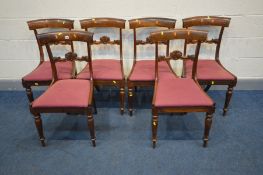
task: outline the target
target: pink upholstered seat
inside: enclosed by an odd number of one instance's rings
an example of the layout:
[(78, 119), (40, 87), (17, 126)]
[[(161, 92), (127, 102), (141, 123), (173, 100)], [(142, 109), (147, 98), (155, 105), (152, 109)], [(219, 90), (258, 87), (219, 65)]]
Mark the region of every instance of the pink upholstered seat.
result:
[[(23, 77), (23, 80), (28, 81), (51, 81), (52, 79), (52, 72), (51, 65), (49, 61), (45, 61), (36, 68), (30, 73)], [(68, 79), (72, 78), (72, 63), (71, 61), (68, 61), (64, 62), (60, 62), (56, 63), (56, 67), (58, 72), (58, 79)]]
[(174, 77), (173, 79), (159, 79), (158, 86), (157, 84), (156, 96), (154, 104), (157, 107), (181, 107), (200, 106), (212, 106), (213, 102), (194, 81), (193, 79), (183, 78), (178, 78)]
[[(109, 59), (97, 59), (92, 61), (93, 76), (94, 80), (121, 80), (123, 79), (120, 61), (119, 60)], [(89, 79), (90, 76), (89, 71), (88, 65), (77, 75), (77, 79)]]
[[(235, 78), (232, 74), (227, 71), (214, 60), (198, 60), (197, 73), (197, 79), (200, 80), (234, 80)], [(192, 61), (187, 61), (186, 64), (186, 75), (187, 77), (191, 77), (192, 71)]]
[(88, 107), (88, 102), (90, 94), (90, 81), (88, 80), (84, 80), (68, 79), (66, 80), (60, 80), (50, 87), (39, 97), (33, 102), (32, 107), (35, 108), (46, 108), (46, 107), (50, 108), (55, 107), (53, 108), (62, 107)]
[[(154, 81), (155, 77), (155, 60), (138, 60), (140, 61), (136, 61), (136, 63), (134, 66), (133, 72), (132, 72), (129, 80), (132, 81)], [(166, 74), (168, 73), (172, 73), (170, 69), (168, 64), (165, 62), (161, 62), (160, 61), (158, 71), (159, 69), (159, 75), (169, 76)]]

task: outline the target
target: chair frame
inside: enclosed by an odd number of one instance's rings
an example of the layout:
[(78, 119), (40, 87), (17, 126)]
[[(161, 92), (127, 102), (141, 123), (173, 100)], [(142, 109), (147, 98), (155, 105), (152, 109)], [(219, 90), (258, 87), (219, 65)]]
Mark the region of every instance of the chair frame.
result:
[[(88, 101), (88, 107), (56, 107), (34, 108), (32, 106), (32, 102), (30, 105), (30, 111), (34, 116), (35, 123), (42, 146), (45, 146), (45, 138), (43, 132), (42, 122), (40, 113), (72, 113), (87, 114), (88, 126), (89, 127), (92, 144), (94, 147), (96, 146), (95, 139), (94, 121), (92, 113), (93, 88), (93, 80), (92, 69), (90, 49), (90, 45), (93, 41), (93, 34), (89, 32), (79, 31), (70, 31), (66, 32), (65, 31), (61, 32), (53, 32), (41, 34), (37, 34), (38, 41), (40, 46), (45, 46), (47, 50), (51, 64), (53, 78), (52, 82), (49, 87), (50, 87), (58, 81), (67, 81), (65, 80), (58, 80), (57, 70), (55, 63), (58, 62), (62, 62), (66, 60), (75, 61), (84, 61), (88, 62), (90, 71), (90, 80), (86, 80), (90, 82), (90, 93)], [(65, 59), (61, 59), (60, 57), (53, 57), (53, 55), (50, 46), (52, 44), (60, 44), (66, 42), (72, 43), (74, 41), (83, 42), (87, 42), (87, 48), (88, 56), (86, 56), (79, 58), (74, 52), (70, 52), (65, 55)]]
[[(215, 110), (215, 105), (209, 106), (190, 106), (172, 107), (168, 106), (160, 107), (155, 106), (155, 102), (158, 82), (159, 82), (158, 71), (158, 63), (162, 61), (179, 60), (179, 59), (183, 60), (190, 59), (194, 61), (192, 72), (192, 78), (200, 89), (202, 89), (197, 80), (196, 79), (196, 74), (197, 64), (200, 47), (202, 41), (206, 40), (207, 32), (203, 31), (184, 29), (176, 29), (172, 30), (165, 30), (151, 33), (150, 39), (155, 42), (155, 58), (156, 56), (155, 65), (155, 84), (153, 101), (152, 106), (152, 145), (154, 149), (156, 146), (157, 138), (158, 116), (159, 113), (174, 113), (197, 112), (206, 112), (205, 125), (204, 135), (203, 142), (203, 146), (206, 147), (207, 146), (209, 133), (211, 127), (213, 114)], [(188, 56), (182, 56), (183, 54), (179, 51), (176, 50), (170, 53), (170, 56), (159, 56), (158, 51), (158, 43), (161, 41), (174, 40), (177, 39), (182, 39), (193, 40), (197, 41), (197, 43), (194, 56), (186, 57)]]
[[(43, 48), (40, 43), (40, 42), (37, 37), (39, 28), (40, 29), (45, 29), (51, 28), (49, 29), (55, 28), (68, 29), (69, 31), (73, 29), (74, 29), (74, 20), (64, 19), (39, 19), (35, 20), (32, 20), (27, 22), (29, 29), (34, 31), (34, 33), (38, 46), (40, 57), (40, 61), (38, 65), (35, 69), (36, 69), (45, 61), (44, 58), (44, 52)], [(52, 81), (52, 79), (48, 81), (29, 81), (22, 79), (22, 84), (26, 91), (27, 96), (30, 103), (33, 102), (34, 99), (32, 89), (31, 87), (34, 86), (49, 86)], [(72, 72), (72, 76), (74, 76), (75, 72), (75, 64), (73, 61), (72, 65), (73, 69)], [(71, 51), (74, 52), (74, 50), (73, 43), (70, 43), (71, 47)]]
[[(130, 116), (134, 115), (133, 114), (133, 104), (134, 88), (136, 92), (136, 88), (140, 86), (143, 87), (153, 87), (154, 85), (154, 80), (152, 81), (134, 81), (130, 80), (130, 78), (134, 70), (137, 60), (137, 46), (140, 45), (155, 44), (146, 38), (146, 40), (145, 41), (141, 40), (137, 40), (137, 36), (136, 31), (137, 30), (141, 28), (145, 28), (160, 27), (168, 29), (172, 29), (175, 28), (176, 23), (176, 19), (166, 18), (149, 17), (147, 18), (141, 18), (133, 19), (129, 20), (129, 26), (133, 31), (133, 37), (134, 41), (133, 46), (134, 44), (134, 50), (133, 65), (127, 79), (128, 93), (128, 108)], [(160, 43), (166, 45), (166, 54), (170, 53), (169, 52), (169, 47), (170, 43), (169, 41)]]
[[(183, 19), (183, 27), (185, 28), (189, 28), (197, 26), (208, 26), (221, 27), (219, 35), (217, 39), (213, 39), (204, 41), (201, 43), (214, 44), (216, 45), (215, 57), (215, 61), (226, 71), (231, 74), (234, 78), (234, 80), (213, 80), (215, 79), (207, 80), (198, 80), (201, 85), (206, 85), (205, 91), (208, 91), (211, 86), (214, 85), (228, 85), (228, 88), (226, 94), (225, 102), (223, 110), (223, 116), (225, 116), (228, 110), (228, 108), (233, 92), (233, 90), (237, 83), (237, 77), (227, 70), (222, 64), (219, 59), (219, 55), (222, 38), (224, 30), (225, 27), (229, 27), (230, 22), (231, 18), (214, 16), (198, 16), (196, 17), (192, 17)], [(184, 51), (184, 55), (186, 55), (187, 48), (187, 44), (194, 44), (194, 42), (185, 42)]]
[(123, 79), (121, 80), (114, 80), (116, 79), (110, 80), (100, 80), (94, 79), (94, 83), (95, 87), (97, 87), (101, 85), (104, 86), (116, 86), (120, 88), (120, 112), (122, 116), (124, 113), (125, 93), (125, 77), (123, 69), (123, 55), (122, 30), (125, 29), (125, 22), (127, 22), (123, 19), (113, 18), (93, 18), (91, 19), (86, 19), (80, 20), (80, 22), (81, 28), (87, 31), (91, 28), (115, 28), (119, 29), (119, 40), (111, 40), (110, 37), (106, 36), (102, 36), (99, 41), (94, 40), (92, 45), (103, 45), (107, 44), (114, 45), (119, 45), (120, 52), (120, 56), (121, 72)]

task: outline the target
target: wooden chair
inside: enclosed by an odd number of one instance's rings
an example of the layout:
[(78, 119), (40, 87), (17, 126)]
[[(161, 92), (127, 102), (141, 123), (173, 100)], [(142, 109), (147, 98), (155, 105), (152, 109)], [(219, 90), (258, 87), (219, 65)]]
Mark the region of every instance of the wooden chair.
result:
[[(90, 132), (92, 143), (95, 148), (95, 139), (94, 122), (92, 112), (93, 81), (91, 59), (90, 48), (90, 44), (93, 40), (93, 34), (88, 32), (80, 31), (64, 31), (62, 32), (54, 32), (42, 34), (37, 35), (38, 41), (40, 46), (45, 46), (47, 50), (49, 57), (52, 69), (53, 81), (47, 90), (39, 97), (33, 101), (30, 105), (30, 112), (34, 115), (35, 123), (39, 136), (42, 146), (45, 146), (45, 140), (43, 132), (42, 122), (40, 114), (43, 113), (78, 113), (87, 115), (88, 125)], [(88, 62), (90, 71), (91, 72), (89, 80), (71, 79), (66, 79), (60, 80), (58, 72), (58, 63), (64, 62), (66, 61), (84, 61)], [(87, 43), (88, 56), (84, 56), (79, 58), (76, 53), (72, 52), (65, 54), (65, 58), (55, 57), (53, 56), (50, 45), (54, 44), (63, 43), (63, 44), (72, 42), (74, 41)]]
[[(204, 43), (211, 44), (215, 44), (216, 48), (215, 53), (215, 60), (209, 60), (199, 59), (197, 67), (197, 79), (201, 85), (206, 85), (205, 91), (208, 91), (211, 85), (228, 85), (228, 90), (227, 90), (225, 102), (223, 110), (223, 115), (225, 116), (230, 102), (231, 96), (232, 98), (233, 89), (236, 85), (237, 81), (237, 77), (227, 70), (221, 63), (219, 59), (219, 55), (223, 32), (225, 27), (228, 27), (230, 22), (230, 18), (223, 17), (209, 16), (197, 16), (199, 17), (194, 17), (183, 19), (183, 28), (190, 28), (198, 26), (220, 27), (219, 37), (213, 39), (204, 41)], [(185, 61), (185, 73), (188, 77), (191, 73), (191, 61)], [(191, 42), (185, 42), (184, 55), (187, 51), (187, 46)]]
[[(120, 113), (123, 114), (124, 112), (125, 85), (125, 77), (123, 71), (123, 62), (122, 35), (122, 31), (125, 27), (125, 20), (121, 19), (111, 18), (95, 18), (91, 19), (85, 19), (80, 21), (81, 28), (87, 31), (91, 28), (117, 28), (119, 31), (119, 40), (111, 40), (109, 36), (102, 36), (99, 41), (94, 41), (92, 45), (103, 45), (107, 44), (114, 45), (119, 45), (120, 56), (119, 60), (115, 59), (96, 59), (92, 60), (93, 67), (94, 83), (95, 86), (117, 86), (120, 90)], [(89, 70), (87, 65), (77, 76), (78, 79), (89, 79)]]
[[(174, 113), (197, 112), (206, 112), (205, 124), (204, 139), (204, 147), (208, 146), (207, 145), (209, 132), (211, 126), (212, 120), (212, 116), (215, 110), (214, 103), (207, 95), (202, 89), (195, 78), (197, 64), (200, 46), (202, 41), (205, 41), (207, 37), (207, 32), (203, 31), (192, 30), (186, 29), (175, 29), (171, 30), (165, 30), (151, 33), (150, 40), (155, 43), (156, 47), (156, 51), (155, 55), (156, 59), (155, 68), (155, 81), (154, 94), (152, 106), (152, 140), (153, 148), (155, 148), (157, 140), (157, 136), (158, 116), (159, 113)], [(159, 56), (158, 49), (158, 42), (164, 42), (170, 40), (180, 40), (181, 40), (196, 41), (197, 45), (195, 49), (195, 55), (190, 57), (184, 57), (181, 51), (175, 50), (170, 53), (169, 56)], [(160, 71), (159, 67), (161, 61), (179, 60), (177, 59), (186, 60), (188, 59), (193, 61), (193, 66), (191, 78), (186, 78), (178, 77), (175, 73), (170, 75), (164, 74)]]
[[(140, 29), (147, 29), (155, 27), (157, 31), (161, 29), (159, 28), (170, 29), (175, 28), (176, 19), (162, 18), (158, 18), (152, 17), (150, 18), (141, 18), (129, 20), (130, 29), (133, 29), (134, 45), (134, 54), (133, 65), (130, 73), (127, 79), (128, 89), (128, 103), (129, 113), (132, 117), (133, 111), (133, 100), (134, 92), (133, 92), (136, 87), (145, 86), (154, 86), (154, 73), (155, 63), (154, 58), (144, 60), (137, 58), (137, 46), (142, 45), (150, 44), (154, 44), (147, 37), (145, 41), (141, 40), (137, 40), (137, 31)], [(162, 63), (161, 65), (161, 69), (165, 70), (169, 70), (169, 65), (165, 64), (167, 63)], [(169, 41), (161, 43), (166, 45), (166, 53), (169, 53)]]
[[(63, 29), (70, 30), (74, 28), (74, 22), (73, 20), (63, 19), (40, 19), (36, 20), (30, 21), (27, 22), (30, 30), (33, 30), (37, 41), (40, 55), (40, 61), (38, 65), (33, 71), (22, 78), (22, 84), (25, 89), (26, 89), (26, 93), (30, 103), (34, 100), (34, 99), (31, 87), (34, 86), (47, 86), (51, 83), (52, 79), (52, 73), (51, 66), (50, 62), (45, 60), (44, 57), (44, 53), (43, 48), (40, 44), (37, 37), (36, 37), (39, 32), (39, 30), (44, 29), (53, 29), (58, 28)], [(68, 79), (73, 77), (75, 73), (75, 63), (73, 62), (62, 62), (64, 63), (60, 63), (57, 65), (58, 73), (58, 78), (61, 79)], [(73, 43), (70, 43), (72, 53), (73, 51), (74, 53)]]

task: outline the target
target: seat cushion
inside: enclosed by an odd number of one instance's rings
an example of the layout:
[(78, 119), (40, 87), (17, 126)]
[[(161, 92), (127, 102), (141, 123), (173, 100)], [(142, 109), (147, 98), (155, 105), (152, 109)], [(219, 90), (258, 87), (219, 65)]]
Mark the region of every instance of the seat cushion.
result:
[(156, 97), (154, 103), (155, 107), (178, 107), (203, 106), (212, 106), (213, 102), (201, 88), (195, 83), (193, 79), (185, 78), (174, 78), (172, 79), (159, 79), (156, 91), (155, 93)]
[[(52, 79), (52, 72), (51, 65), (49, 61), (45, 61), (41, 64), (30, 73), (23, 77), (23, 80), (26, 81), (51, 81)], [(56, 65), (57, 70), (58, 74), (58, 79), (68, 79), (72, 78), (72, 63), (71, 61), (68, 61), (64, 62), (57, 62)]]
[[(122, 80), (123, 78), (121, 64), (119, 60), (109, 59), (97, 59), (92, 61), (93, 76), (94, 80)], [(87, 66), (77, 75), (77, 79), (88, 79), (90, 78), (89, 67), (87, 63)]]
[[(235, 78), (234, 76), (222, 67), (219, 63), (214, 60), (198, 60), (197, 71), (197, 79), (200, 80), (205, 80), (209, 81), (214, 80), (234, 80)], [(189, 60), (190, 61), (186, 61), (186, 75), (187, 77), (191, 77), (192, 73), (192, 66), (193, 62)]]
[(91, 91), (90, 90), (90, 81), (88, 80), (66, 79), (68, 80), (59, 80), (50, 87), (39, 97), (35, 100), (33, 102), (32, 107), (35, 108), (44, 108), (51, 107), (49, 108), (68, 107), (86, 107), (88, 106), (88, 102)]
[[(140, 61), (136, 61), (133, 71), (131, 73), (129, 80), (132, 81), (154, 81), (155, 77), (155, 60), (138, 60)], [(164, 62), (159, 62), (159, 66), (158, 68), (159, 72), (159, 76), (166, 76), (171, 75), (172, 72), (171, 71), (168, 64), (167, 63), (163, 61)]]

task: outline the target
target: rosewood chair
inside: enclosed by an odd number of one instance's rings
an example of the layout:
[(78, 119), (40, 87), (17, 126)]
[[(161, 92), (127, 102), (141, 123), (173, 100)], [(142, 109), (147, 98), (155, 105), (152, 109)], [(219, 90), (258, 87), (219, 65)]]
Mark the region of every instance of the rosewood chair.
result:
[[(140, 29), (150, 29), (155, 28), (159, 30), (160, 30), (160, 28), (166, 29), (170, 29), (175, 28), (176, 19), (162, 18), (158, 18), (152, 17), (150, 18), (141, 18), (129, 20), (130, 29), (133, 29), (134, 45), (134, 54), (133, 65), (130, 73), (127, 79), (128, 89), (128, 103), (129, 113), (131, 117), (133, 113), (133, 103), (134, 89), (135, 89), (140, 86), (154, 86), (154, 73), (155, 63), (154, 58), (146, 59), (141, 59), (137, 58), (137, 46), (142, 45), (154, 44), (147, 37), (145, 41), (137, 39), (137, 31)], [(165, 70), (169, 70), (169, 65), (165, 63), (161, 63), (161, 69)], [(169, 51), (169, 41), (165, 42), (162, 42), (162, 44), (166, 45), (166, 52), (168, 55)]]
[[(119, 47), (120, 59), (96, 59), (92, 60), (93, 69), (94, 83), (95, 87), (100, 86), (117, 86), (120, 90), (120, 113), (123, 114), (124, 112), (125, 85), (125, 77), (123, 71), (123, 62), (122, 35), (122, 31), (125, 27), (125, 20), (121, 19), (111, 18), (95, 18), (89, 19), (80, 20), (81, 28), (87, 31), (92, 28), (96, 28), (119, 29), (119, 40), (111, 40), (109, 36), (104, 36), (100, 37), (100, 40), (93, 42), (93, 45), (118, 45)], [(77, 75), (77, 79), (89, 79), (89, 70), (88, 65)]]
[[(94, 147), (96, 146), (95, 142), (95, 138), (94, 123), (92, 112), (93, 81), (91, 59), (90, 48), (90, 44), (93, 40), (93, 34), (88, 32), (80, 31), (66, 31), (61, 32), (54, 32), (42, 34), (37, 35), (38, 41), (41, 46), (45, 46), (47, 50), (49, 57), (52, 69), (53, 81), (47, 90), (39, 97), (33, 101), (30, 105), (30, 112), (34, 115), (35, 123), (39, 136), (42, 146), (45, 146), (45, 140), (43, 132), (42, 122), (40, 114), (43, 113), (76, 113), (83, 114), (87, 115), (87, 121), (90, 132), (92, 143)], [(60, 80), (58, 72), (58, 63), (64, 62), (67, 61), (84, 61), (88, 62), (90, 71), (90, 80), (70, 79), (66, 79)], [(87, 43), (87, 48), (88, 56), (78, 57), (76, 53), (72, 52), (65, 53), (65, 58), (54, 57), (50, 46), (54, 44), (63, 43), (70, 43), (74, 41)]]
[[(73, 20), (63, 19), (39, 19), (37, 20), (27, 21), (30, 30), (33, 30), (37, 41), (40, 55), (40, 61), (38, 65), (33, 71), (22, 78), (22, 84), (25, 89), (26, 89), (26, 93), (30, 103), (34, 100), (34, 99), (31, 87), (34, 86), (47, 86), (51, 83), (52, 79), (52, 73), (50, 61), (46, 61), (44, 57), (44, 52), (43, 48), (40, 44), (38, 38), (36, 37), (40, 30), (43, 29), (59, 29), (70, 30), (74, 28), (74, 22)], [(58, 79), (67, 79), (72, 78), (75, 73), (75, 63), (70, 61), (66, 62), (60, 63), (59, 62), (57, 66), (58, 74)], [(73, 43), (69, 43), (71, 47), (71, 51), (74, 52)]]
[[(231, 96), (232, 98), (233, 89), (236, 85), (237, 81), (237, 77), (227, 70), (221, 63), (219, 59), (219, 55), (223, 32), (225, 27), (228, 27), (230, 22), (230, 18), (223, 17), (209, 16), (199, 16), (195, 17), (187, 18), (183, 19), (183, 27), (188, 28), (206, 26), (210, 28), (220, 27), (219, 37), (213, 39), (204, 41), (203, 43), (211, 44), (215, 44), (216, 48), (215, 53), (215, 58), (207, 60), (201, 59), (198, 61), (197, 70), (197, 79), (201, 85), (206, 85), (205, 91), (208, 91), (211, 85), (227, 85), (228, 87), (226, 94), (225, 102), (223, 110), (223, 115), (225, 116), (230, 102)], [(191, 72), (192, 62), (187, 60), (185, 63), (185, 72), (186, 76), (190, 76)], [(187, 51), (187, 44), (193, 44), (196, 42), (185, 42), (184, 55)]]
[[(155, 82), (154, 95), (152, 105), (152, 140), (153, 148), (156, 148), (157, 137), (158, 117), (159, 113), (174, 113), (197, 112), (206, 112), (205, 124), (204, 139), (203, 138), (204, 143), (203, 146), (206, 147), (207, 146), (209, 131), (211, 126), (212, 120), (212, 116), (215, 110), (214, 103), (207, 95), (202, 89), (195, 78), (196, 71), (199, 52), (201, 42), (206, 40), (207, 36), (207, 32), (203, 31), (184, 29), (174, 29), (172, 30), (164, 30), (156, 32), (151, 33), (150, 40), (155, 43), (156, 47), (156, 51), (155, 55), (156, 59), (155, 66)], [(175, 50), (170, 53), (169, 56), (159, 56), (158, 49), (158, 42), (164, 42), (170, 40), (185, 40), (191, 41), (193, 40), (197, 42), (195, 50), (195, 55), (190, 57), (183, 56), (182, 52), (178, 50)], [(192, 67), (193, 66), (191, 78), (187, 78), (179, 77), (174, 73), (172, 75), (164, 74), (160, 71), (159, 66), (162, 61), (181, 60), (188, 60), (188, 59), (193, 61)]]

